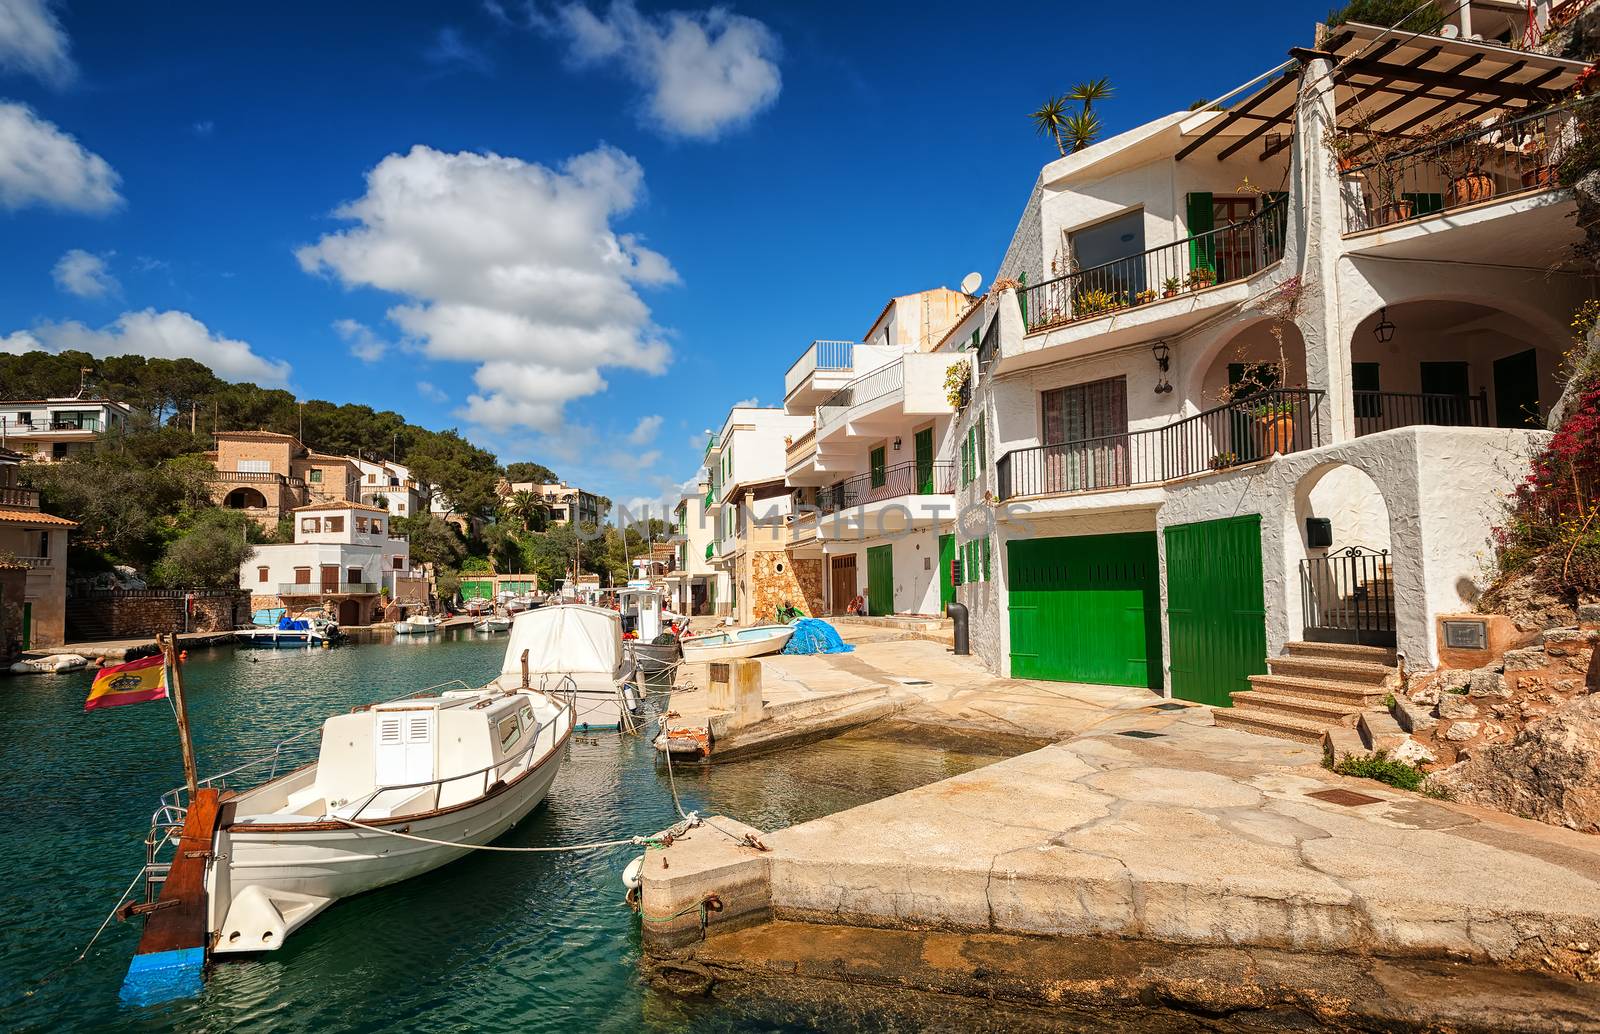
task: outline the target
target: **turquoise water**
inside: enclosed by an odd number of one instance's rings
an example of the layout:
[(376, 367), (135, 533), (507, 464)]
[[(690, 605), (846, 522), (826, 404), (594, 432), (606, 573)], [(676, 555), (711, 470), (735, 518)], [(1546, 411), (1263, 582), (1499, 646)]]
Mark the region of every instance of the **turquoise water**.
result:
[[(651, 992), (638, 980), (638, 922), (623, 902), (619, 873), (636, 848), (570, 855), (476, 854), (415, 880), (338, 903), (268, 956), (217, 965), (200, 998), (143, 1009), (120, 1007), (117, 995), (140, 925), (112, 923), (85, 962), (71, 964), (144, 860), (142, 843), (156, 799), (183, 779), (170, 710), (162, 701), (84, 714), (87, 674), (0, 679), (0, 768), (12, 818), (0, 864), (0, 1029), (363, 1030), (720, 1031), (806, 1029), (806, 1020), (746, 1019)], [(340, 709), (454, 679), (482, 685), (498, 671), (505, 642), (466, 634), (349, 646), (331, 651), (218, 650), (197, 652), (185, 667), (185, 684), (202, 774), (231, 767)], [(763, 829), (789, 825), (977, 767), (996, 757), (847, 736), (782, 755), (677, 774), (685, 808), (735, 815)], [(659, 830), (677, 820), (665, 777), (642, 740), (607, 734), (574, 743), (547, 802), (500, 843), (531, 845), (575, 843)]]

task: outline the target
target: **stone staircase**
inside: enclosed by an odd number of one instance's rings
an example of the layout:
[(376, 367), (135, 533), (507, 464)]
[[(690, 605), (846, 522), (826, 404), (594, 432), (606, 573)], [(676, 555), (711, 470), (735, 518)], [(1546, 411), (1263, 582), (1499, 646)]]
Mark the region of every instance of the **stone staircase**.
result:
[(108, 624), (104, 608), (97, 606), (93, 602), (74, 598), (67, 601), (65, 612), (65, 632), (67, 641), (76, 643), (109, 640), (114, 637)]
[(1366, 713), (1383, 708), (1383, 700), (1399, 683), (1395, 652), (1392, 648), (1290, 641), (1283, 656), (1268, 659), (1269, 674), (1250, 676), (1251, 690), (1231, 693), (1233, 707), (1213, 710), (1215, 725), (1311, 744), (1322, 744), (1329, 729), (1360, 730)]

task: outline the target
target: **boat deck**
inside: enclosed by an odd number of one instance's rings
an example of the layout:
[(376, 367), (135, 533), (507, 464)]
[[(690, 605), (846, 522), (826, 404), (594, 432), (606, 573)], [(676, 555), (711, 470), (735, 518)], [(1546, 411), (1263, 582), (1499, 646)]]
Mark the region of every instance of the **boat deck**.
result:
[(142, 937), (124, 983), (123, 999), (141, 1002), (159, 1001), (197, 990), (207, 945), (207, 901), (205, 879), (215, 833), (222, 817), (223, 805), (218, 789), (199, 789), (190, 805), (162, 891), (154, 909), (146, 915)]

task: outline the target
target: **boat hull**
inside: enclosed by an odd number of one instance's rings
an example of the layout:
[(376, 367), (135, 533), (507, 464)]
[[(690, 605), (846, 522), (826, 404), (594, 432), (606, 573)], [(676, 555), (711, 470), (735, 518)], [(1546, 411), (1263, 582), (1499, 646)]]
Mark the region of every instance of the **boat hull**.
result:
[(243, 645), (268, 648), (287, 648), (319, 646), (330, 641), (324, 634), (315, 631), (281, 630), (248, 630), (235, 633), (237, 642)]
[(757, 638), (741, 639), (735, 638), (736, 634), (722, 633), (684, 641), (682, 646), (683, 660), (688, 663), (715, 661), (761, 656), (781, 651), (792, 635), (793, 629), (787, 626), (773, 626), (771, 634)]
[(441, 846), (333, 823), (315, 823), (303, 830), (234, 824), (219, 831), (215, 852), (226, 863), (213, 866), (208, 882), (216, 954), (274, 951), (293, 932), (335, 901), (415, 877), (465, 856), (473, 845), (488, 844), (507, 832), (543, 802), (564, 758), (565, 735), (562, 744), (545, 756), (539, 765), (495, 794), (455, 808), (418, 817), (399, 816), (365, 823), (447, 843)]

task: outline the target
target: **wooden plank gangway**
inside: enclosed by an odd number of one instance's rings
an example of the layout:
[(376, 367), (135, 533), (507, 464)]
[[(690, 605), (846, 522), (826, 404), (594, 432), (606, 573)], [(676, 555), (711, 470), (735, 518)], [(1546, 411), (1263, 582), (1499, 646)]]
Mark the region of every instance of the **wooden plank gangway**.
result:
[(190, 803), (170, 867), (157, 902), (131, 908), (130, 913), (144, 916), (145, 925), (136, 954), (129, 966), (120, 997), (129, 1004), (150, 1004), (199, 993), (209, 941), (206, 875), (223, 809), (218, 789), (204, 788), (197, 790)]

